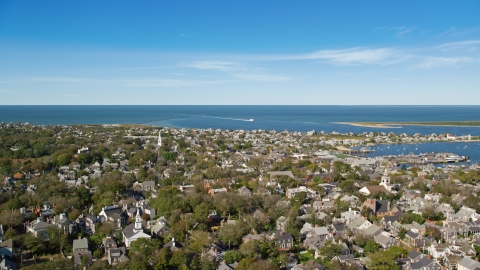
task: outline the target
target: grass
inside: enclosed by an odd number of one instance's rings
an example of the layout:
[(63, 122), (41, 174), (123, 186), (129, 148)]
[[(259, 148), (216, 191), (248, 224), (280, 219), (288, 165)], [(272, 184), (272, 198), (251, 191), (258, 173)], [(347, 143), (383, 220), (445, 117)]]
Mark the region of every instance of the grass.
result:
[(305, 263), (312, 260), (315, 260), (314, 255), (313, 255), (308, 252), (303, 252), (305, 253), (300, 253), (299, 252), (298, 257), (301, 263)]

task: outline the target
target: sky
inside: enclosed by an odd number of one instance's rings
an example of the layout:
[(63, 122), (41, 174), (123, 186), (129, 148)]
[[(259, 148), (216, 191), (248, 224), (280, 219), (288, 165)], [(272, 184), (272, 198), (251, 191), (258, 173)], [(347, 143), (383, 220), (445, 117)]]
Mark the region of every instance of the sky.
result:
[(218, 105), (480, 105), (480, 1), (307, 1), (247, 1), (96, 1), (82, 0), (76, 1), (0, 0), (0, 105), (101, 105)]

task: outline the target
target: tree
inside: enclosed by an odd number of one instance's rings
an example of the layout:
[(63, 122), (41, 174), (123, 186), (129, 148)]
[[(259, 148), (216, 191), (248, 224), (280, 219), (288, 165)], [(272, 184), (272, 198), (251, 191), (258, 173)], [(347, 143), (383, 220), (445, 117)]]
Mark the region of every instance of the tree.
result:
[(227, 264), (232, 264), (232, 263), (241, 261), (243, 257), (241, 253), (238, 251), (234, 250), (230, 250), (225, 253), (223, 257), (225, 260)]
[(234, 225), (226, 225), (218, 229), (218, 238), (225, 243), (229, 243), (236, 246), (240, 244), (242, 239), (244, 226), (243, 228), (239, 221), (238, 224)]
[(4, 211), (0, 216), (0, 223), (9, 227), (12, 227), (21, 225), (23, 220), (23, 214), (18, 211)]
[(369, 269), (388, 270), (395, 270), (399, 269), (398, 265), (396, 263), (395, 259), (397, 256), (393, 254), (386, 251), (376, 251), (378, 252), (373, 253), (368, 256), (370, 258), (370, 262), (368, 263), (368, 267)]
[(66, 154), (62, 154), (57, 157), (57, 164), (60, 166), (64, 166), (69, 165), (72, 159), (72, 155), (68, 153), (64, 153)]
[(212, 239), (209, 233), (202, 231), (195, 230), (197, 231), (193, 231), (189, 239), (189, 244), (188, 248), (193, 251), (197, 253), (202, 251), (205, 247), (211, 244), (213, 240)]
[(253, 258), (245, 258), (241, 260), (238, 265), (235, 269), (238, 270), (249, 270), (251, 265), (255, 262), (255, 259)]
[(162, 154), (162, 157), (165, 159), (163, 160), (170, 161), (175, 161), (177, 157), (177, 153), (175, 152), (166, 152)]
[(78, 188), (75, 194), (80, 200), (80, 201), (82, 204), (83, 205), (87, 205), (90, 203), (91, 199), (91, 194), (89, 190), (84, 186), (82, 186)]
[(374, 240), (371, 240), (367, 241), (367, 242), (364, 248), (364, 250), (367, 252), (372, 252), (372, 253), (377, 251), (380, 247), (380, 245), (376, 242)]
[(401, 240), (403, 240), (405, 237), (407, 230), (403, 227), (401, 227), (398, 232), (398, 235)]
[(27, 249), (28, 249), (34, 254), (40, 254), (44, 253), (46, 249), (44, 245), (45, 243), (41, 237), (37, 237), (30, 233), (28, 233), (24, 235), (23, 239), (23, 243)]
[(163, 248), (161, 249), (155, 253), (154, 260), (154, 269), (157, 270), (165, 270), (169, 269), (170, 265), (170, 260), (171, 260), (173, 256), (172, 251), (168, 248)]
[(155, 239), (151, 239), (141, 238), (131, 243), (130, 250), (130, 251), (138, 254), (142, 256), (148, 256), (154, 253), (159, 248), (161, 244), (159, 240)]
[(330, 260), (336, 256), (342, 255), (343, 253), (343, 245), (330, 242), (330, 243), (320, 248), (320, 254), (324, 256), (327, 260)]

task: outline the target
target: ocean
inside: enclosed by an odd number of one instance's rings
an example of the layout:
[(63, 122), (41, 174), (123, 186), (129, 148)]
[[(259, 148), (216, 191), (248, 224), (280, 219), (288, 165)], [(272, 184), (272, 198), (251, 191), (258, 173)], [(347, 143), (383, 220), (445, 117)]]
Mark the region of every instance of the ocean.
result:
[[(403, 126), (396, 128), (386, 128), (353, 126), (339, 123), (344, 122), (400, 122), (469, 121), (480, 120), (480, 106), (71, 106), (0, 106), (0, 122), (28, 122), (32, 124), (49, 125), (66, 124), (141, 124), (153, 126), (184, 128), (192, 128), (235, 129), (252, 130), (256, 129), (281, 131), (285, 130), (306, 132), (311, 130), (322, 131), (330, 133), (334, 131), (342, 133), (350, 132), (359, 133), (377, 131), (413, 134), (449, 133), (457, 135), (480, 135), (480, 127), (424, 126)], [(422, 146), (398, 145), (376, 149), (376, 155), (389, 155), (413, 152), (417, 154), (421, 152), (450, 152), (470, 157), (474, 163), (480, 161), (480, 143), (474, 143), (443, 143), (423, 144)]]
[(48, 125), (63, 124), (142, 124), (154, 126), (185, 128), (242, 129), (247, 130), (260, 129), (281, 131), (285, 130), (306, 132), (312, 130), (330, 132), (352, 132), (356, 133), (378, 131), (413, 134), (450, 133), (458, 135), (470, 134), (475, 135), (480, 135), (480, 128), (476, 127), (403, 126), (396, 128), (377, 128), (352, 126), (338, 123), (345, 122), (406, 122), (439, 121), (457, 121), (480, 120), (480, 106), (176, 106), (78, 106), (26, 106), (0, 106), (0, 122), (28, 122), (32, 124)]

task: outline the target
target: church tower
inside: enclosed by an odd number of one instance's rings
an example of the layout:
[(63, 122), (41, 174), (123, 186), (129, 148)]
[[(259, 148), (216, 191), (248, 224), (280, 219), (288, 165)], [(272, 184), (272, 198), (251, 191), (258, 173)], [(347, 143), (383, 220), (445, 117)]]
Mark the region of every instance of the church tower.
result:
[(384, 174), (381, 179), (381, 184), (386, 185), (390, 185), (390, 176), (389, 178), (387, 169), (385, 169)]
[(392, 190), (392, 187), (390, 183), (390, 177), (388, 176), (388, 172), (386, 168), (385, 167), (384, 175), (382, 176), (380, 185), (384, 186), (389, 192)]
[(134, 231), (138, 232), (143, 231), (142, 226), (142, 221), (143, 221), (140, 215), (139, 209), (137, 207), (137, 212), (136, 216), (135, 221)]
[(158, 142), (158, 147), (161, 147), (162, 145), (161, 131), (159, 131)]

